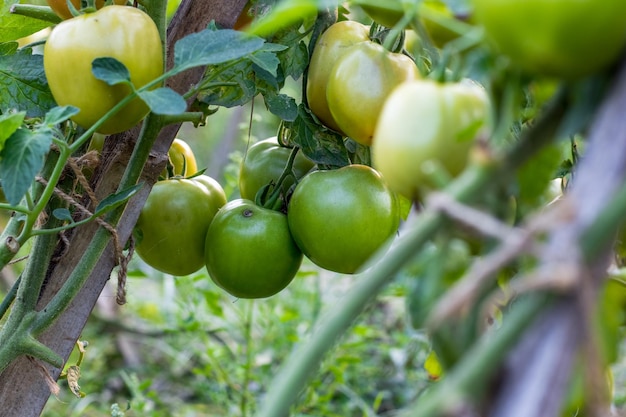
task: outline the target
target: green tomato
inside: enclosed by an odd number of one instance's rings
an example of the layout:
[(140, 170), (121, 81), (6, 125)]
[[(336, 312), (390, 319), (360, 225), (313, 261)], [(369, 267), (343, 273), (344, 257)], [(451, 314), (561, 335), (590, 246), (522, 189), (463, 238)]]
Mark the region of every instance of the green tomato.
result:
[(326, 92), (328, 82), (333, 64), (345, 53), (348, 48), (357, 43), (369, 40), (369, 28), (361, 23), (350, 21), (341, 21), (330, 26), (317, 40), (310, 62), (307, 75), (306, 95), (309, 107), (322, 123), (332, 129), (341, 133), (339, 126), (335, 121), (329, 109)]
[[(133, 7), (112, 5), (104, 7), (96, 12), (83, 15), (62, 22), (53, 29), (44, 47), (44, 68), (50, 89), (55, 100), (59, 106), (71, 105), (80, 109), (79, 113), (71, 118), (83, 128), (89, 128), (132, 91), (127, 85), (121, 84), (111, 86), (100, 80), (96, 79), (92, 73), (92, 61), (100, 57), (112, 57), (124, 64), (129, 71), (131, 81), (137, 89), (163, 74), (163, 53), (159, 33), (155, 24), (147, 14)], [(108, 134), (117, 133), (131, 128), (144, 118), (149, 109), (141, 99), (135, 98), (96, 130), (101, 133)]]
[(418, 78), (419, 74), (415, 64), (408, 56), (389, 52), (382, 45), (372, 42), (362, 42), (347, 49), (341, 58), (332, 67), (327, 86), (327, 98), (330, 111), (339, 128), (348, 136), (364, 145), (370, 145), (381, 109), (384, 101), (394, 88), (404, 82)]
[(619, 58), (626, 44), (626, 2), (618, 0), (473, 0), (474, 14), (478, 23), (484, 26), (488, 37), (499, 51), (509, 56), (514, 64), (531, 73), (569, 79), (585, 76), (601, 71), (609, 66)]
[(294, 239), (305, 255), (320, 267), (340, 273), (356, 273), (363, 264), (396, 233), (399, 224), (400, 214), (398, 198), (387, 186), (379, 173), (370, 167), (363, 165), (350, 165), (336, 170), (315, 171), (305, 176), (296, 187), (289, 204), (288, 211), (289, 226)]
[(196, 272), (204, 266), (204, 247), (206, 234), (210, 224), (219, 208), (226, 204), (226, 197), (223, 190), (216, 181), (209, 177), (201, 175), (192, 179), (171, 179), (157, 182), (153, 187), (142, 210), (135, 228), (135, 235), (137, 239), (136, 251), (140, 258), (154, 269), (177, 276), (187, 275)]
[[(240, 166), (239, 181), (239, 185), (240, 193), (242, 198), (254, 201), (258, 191), (263, 187), (271, 182), (276, 183), (285, 169), (287, 162), (293, 149), (285, 147), (279, 145), (276, 137), (272, 137), (256, 143), (249, 147)], [(301, 178), (316, 165), (300, 152), (297, 153), (293, 166), (293, 171), (297, 179)], [(282, 190), (285, 194), (294, 183), (294, 178), (288, 178), (283, 183)]]
[(444, 168), (450, 176), (458, 175), (466, 166), (470, 149), (475, 138), (485, 130), (489, 113), (488, 98), (484, 89), (472, 81), (466, 80), (460, 83), (441, 84), (430, 80), (418, 80), (400, 85), (385, 102), (376, 130), (372, 147), (372, 162), (374, 167), (380, 171), (391, 188), (410, 199), (417, 199), (421, 193), (437, 186), (431, 181), (432, 169)]
[(220, 287), (235, 297), (252, 299), (269, 297), (283, 290), (294, 278), (302, 262), (302, 253), (291, 237), (287, 221), (287, 216), (282, 213), (257, 206), (250, 200), (239, 199), (230, 202), (221, 209), (213, 220), (206, 235), (205, 254), (206, 267), (212, 280)]

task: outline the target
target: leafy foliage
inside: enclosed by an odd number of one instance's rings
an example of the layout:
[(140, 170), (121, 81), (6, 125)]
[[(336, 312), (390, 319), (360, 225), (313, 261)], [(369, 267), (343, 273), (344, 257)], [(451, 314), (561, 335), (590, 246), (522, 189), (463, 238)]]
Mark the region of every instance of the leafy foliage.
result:
[(32, 54), (30, 49), (16, 50), (17, 43), (0, 44), (0, 112), (4, 113), (13, 109), (18, 109), (26, 112), (29, 117), (41, 117), (56, 104), (49, 90), (43, 68), (43, 59), (41, 55)]

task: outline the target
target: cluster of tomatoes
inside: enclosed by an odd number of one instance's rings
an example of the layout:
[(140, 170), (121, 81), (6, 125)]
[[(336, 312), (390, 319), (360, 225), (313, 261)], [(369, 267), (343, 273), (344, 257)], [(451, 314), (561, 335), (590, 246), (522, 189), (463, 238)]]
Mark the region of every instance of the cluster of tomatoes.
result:
[(480, 85), (470, 80), (452, 83), (441, 83), (421, 76), (414, 61), (405, 54), (391, 52), (370, 38), (370, 28), (356, 21), (340, 21), (329, 27), (318, 39), (310, 63), (306, 92), (310, 109), (326, 126), (371, 148), (373, 166), (380, 172), (393, 190), (413, 200), (426, 190), (435, 186), (431, 179), (439, 170), (456, 176), (466, 165), (471, 145), (487, 124), (489, 106), (486, 92)]
[[(175, 140), (169, 152), (170, 161), (169, 178), (155, 184), (143, 208), (135, 229), (136, 253), (152, 268), (175, 275), (187, 275), (206, 267), (213, 281), (229, 293), (240, 298), (264, 298), (278, 293), (292, 281), (300, 267), (304, 255), (323, 268), (342, 273), (356, 273), (371, 256), (393, 236), (399, 226), (400, 212), (398, 199), (373, 168), (363, 165), (351, 165), (335, 170), (313, 170), (313, 163), (296, 150), (279, 145), (275, 137), (256, 143), (249, 148), (242, 163), (239, 178), (240, 198), (227, 202), (224, 191), (216, 181), (205, 175), (193, 175), (197, 170), (195, 156), (181, 139)], [(287, 215), (284, 209), (287, 197), (289, 201)], [(259, 197), (264, 194), (270, 195), (264, 202)]]

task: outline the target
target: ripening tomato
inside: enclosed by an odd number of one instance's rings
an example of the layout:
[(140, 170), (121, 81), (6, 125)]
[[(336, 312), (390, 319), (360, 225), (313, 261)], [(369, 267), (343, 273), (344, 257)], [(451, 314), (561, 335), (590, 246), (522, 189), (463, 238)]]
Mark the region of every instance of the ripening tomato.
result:
[(294, 278), (301, 264), (303, 255), (291, 236), (287, 221), (287, 216), (280, 212), (257, 206), (251, 200), (239, 199), (230, 202), (221, 209), (213, 220), (206, 235), (205, 252), (206, 267), (212, 280), (220, 287), (237, 298), (264, 298), (269, 297), (283, 290)]
[[(275, 183), (279, 179), (285, 168), (292, 150), (291, 148), (284, 147), (279, 145), (276, 137), (272, 137), (256, 143), (249, 147), (241, 163), (238, 183), (240, 192), (242, 198), (254, 201), (257, 193), (260, 189), (271, 182)], [(307, 172), (313, 168), (314, 163), (305, 156), (302, 152), (298, 152), (292, 168), (292, 170), (297, 180), (303, 177)], [(289, 178), (283, 184), (282, 189), (285, 194), (294, 183), (294, 178)]]
[(387, 186), (380, 174), (370, 167), (363, 165), (350, 165), (339, 169), (315, 171), (307, 174), (296, 186), (288, 207), (288, 215), (289, 227), (294, 239), (304, 254), (320, 267), (340, 273), (356, 273), (363, 264), (396, 233), (399, 224), (400, 214), (398, 198)]
[(616, 61), (622, 54), (626, 45), (626, 2), (618, 0), (472, 0), (475, 17), (478, 23), (484, 26), (487, 35), (498, 50), (508, 56), (514, 64), (531, 73), (569, 79), (581, 77), (601, 71)]
[[(124, 64), (129, 71), (131, 81), (136, 88), (140, 88), (163, 74), (163, 53), (160, 36), (156, 25), (148, 15), (137, 8), (113, 5), (104, 7), (96, 12), (83, 15), (64, 21), (54, 27), (44, 47), (44, 69), (51, 92), (58, 106), (71, 105), (79, 108), (80, 112), (71, 119), (84, 128), (89, 128), (132, 91), (127, 85), (121, 84), (111, 86), (100, 80), (96, 79), (92, 73), (92, 61), (100, 57), (112, 57)], [(146, 116), (149, 109), (141, 99), (135, 98), (96, 130), (107, 135), (130, 129)]]
[(377, 126), (372, 147), (372, 162), (374, 167), (381, 172), (391, 189), (411, 199), (417, 199), (423, 191), (431, 189), (436, 186), (430, 181), (431, 169), (443, 168), (452, 176), (459, 174), (466, 166), (470, 150), (475, 138), (484, 131), (488, 121), (489, 103), (487, 95), (483, 87), (469, 79), (459, 83), (442, 84), (431, 80), (416, 80), (412, 82), (403, 84), (393, 91), (385, 103)]
[(353, 21), (341, 21), (330, 26), (318, 39), (315, 45), (309, 66), (307, 76), (306, 95), (310, 109), (320, 120), (323, 124), (336, 131), (342, 132), (330, 112), (327, 99), (327, 86), (333, 64), (345, 53), (348, 48), (357, 43), (369, 40), (369, 28), (361, 23)]
[[(198, 172), (198, 168), (196, 159), (192, 149), (185, 141), (179, 138), (175, 138), (168, 151), (169, 162), (171, 165), (173, 175), (176, 176), (188, 177)], [(167, 177), (167, 171), (165, 171), (163, 176)]]
[(214, 179), (204, 175), (200, 175), (191, 179), (170, 179), (158, 182), (154, 185), (142, 210), (135, 228), (134, 234), (137, 240), (136, 251), (140, 258), (149, 265), (157, 270), (177, 276), (188, 275), (201, 269), (204, 264), (204, 247), (207, 230), (219, 208), (226, 204), (226, 197), (224, 191)]
[(369, 41), (359, 43), (347, 49), (332, 67), (328, 80), (326, 95), (329, 109), (336, 123), (345, 134), (363, 145), (370, 145), (381, 109), (385, 99), (395, 87), (404, 82), (419, 78), (419, 73), (415, 64), (410, 58), (402, 54), (392, 53), (385, 49), (382, 45)]

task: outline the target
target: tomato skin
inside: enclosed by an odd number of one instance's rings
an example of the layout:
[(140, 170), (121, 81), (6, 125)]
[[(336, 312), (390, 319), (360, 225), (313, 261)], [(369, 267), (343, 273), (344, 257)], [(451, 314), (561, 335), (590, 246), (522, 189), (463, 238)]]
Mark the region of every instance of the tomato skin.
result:
[(154, 185), (142, 210), (135, 228), (135, 234), (139, 236), (136, 251), (140, 258), (154, 269), (177, 276), (187, 275), (196, 272), (204, 266), (204, 249), (205, 237), (210, 224), (219, 208), (226, 204), (226, 197), (219, 184), (210, 190), (204, 183), (217, 184), (211, 177), (200, 176), (192, 179), (170, 179), (158, 182)]
[(376, 130), (372, 147), (372, 164), (385, 178), (391, 189), (411, 199), (417, 199), (422, 192), (434, 187), (428, 176), (429, 161), (437, 162), (453, 176), (459, 174), (466, 166), (470, 149), (476, 136), (484, 132), (489, 114), (489, 103), (485, 90), (478, 84), (468, 80), (458, 83), (441, 84), (430, 80), (416, 80), (404, 84), (395, 89), (385, 103)]
[(173, 169), (173, 174), (176, 176), (180, 176), (185, 177), (190, 176), (198, 172), (198, 168), (196, 159), (192, 149), (185, 141), (179, 138), (175, 138), (168, 151), (168, 157)]
[(363, 165), (350, 165), (336, 170), (315, 171), (305, 176), (296, 187), (289, 204), (288, 211), (289, 226), (295, 241), (306, 256), (319, 266), (328, 270), (349, 274), (354, 273), (397, 231), (400, 217), (398, 197), (390, 191), (380, 174), (370, 167)]
[(344, 133), (356, 141), (364, 145), (370, 145), (381, 109), (385, 99), (395, 87), (404, 82), (418, 78), (419, 74), (415, 63), (405, 55), (392, 53), (384, 49), (382, 45), (372, 42), (361, 42), (348, 49), (344, 54), (334, 65), (327, 84), (327, 98), (330, 111), (334, 119)]
[(326, 91), (333, 64), (342, 56), (349, 47), (360, 42), (369, 41), (369, 28), (361, 23), (352, 21), (341, 21), (332, 25), (318, 38), (309, 65), (306, 89), (306, 95), (309, 107), (322, 123), (332, 129), (341, 133), (340, 129), (329, 110)]
[[(257, 193), (262, 187), (270, 183), (270, 181), (276, 182), (280, 177), (286, 165), (292, 150), (291, 148), (284, 147), (279, 145), (276, 137), (272, 137), (256, 143), (249, 147), (240, 166), (239, 181), (239, 187), (241, 198), (254, 201)], [(296, 156), (293, 166), (293, 171), (298, 179), (303, 177), (306, 173), (312, 169), (315, 164), (299, 152)], [(282, 188), (285, 194), (293, 184), (294, 179), (286, 179)]]
[(570, 79), (581, 77), (600, 71), (618, 59), (626, 43), (626, 2), (617, 0), (473, 0), (474, 15), (478, 23), (484, 26), (487, 35), (499, 51), (509, 56), (513, 63), (528, 72), (535, 74)]
[(250, 200), (238, 199), (230, 202), (221, 209), (213, 220), (206, 235), (205, 254), (206, 267), (212, 280), (220, 287), (235, 297), (252, 299), (269, 297), (283, 290), (294, 278), (301, 264), (303, 254), (293, 240), (288, 227), (287, 216), (282, 213), (257, 206)]
[[(83, 15), (62, 22), (53, 29), (44, 47), (44, 70), (53, 96), (58, 105), (74, 105), (81, 111), (71, 119), (84, 128), (89, 128), (120, 101), (131, 92), (127, 85), (110, 86), (94, 77), (91, 71), (93, 59), (100, 57), (112, 57), (123, 63), (129, 70), (131, 80), (137, 89), (163, 74), (163, 53), (158, 30), (155, 24), (147, 14), (133, 7), (112, 5), (103, 8), (96, 12)], [(148, 107), (137, 97), (112, 117), (98, 129), (99, 133), (109, 134), (118, 133), (134, 126), (148, 113)]]
[[(70, 11), (67, 4), (67, 0), (46, 0), (49, 7), (61, 18), (65, 20), (70, 19), (74, 17)], [(80, 10), (81, 4), (81, 0), (71, 0), (74, 7), (78, 10)], [(95, 4), (97, 9), (100, 9), (104, 6), (105, 0), (96, 0)], [(126, 0), (114, 0), (115, 5), (126, 5)]]

